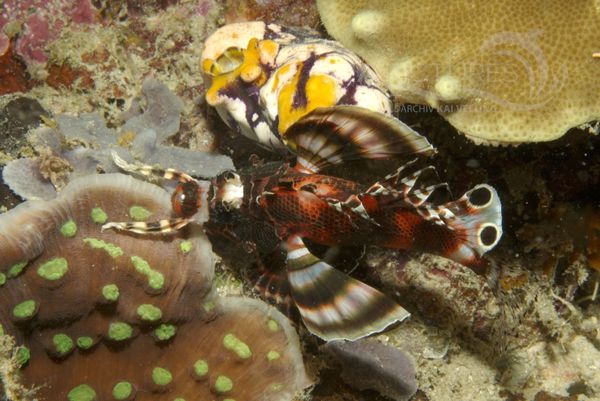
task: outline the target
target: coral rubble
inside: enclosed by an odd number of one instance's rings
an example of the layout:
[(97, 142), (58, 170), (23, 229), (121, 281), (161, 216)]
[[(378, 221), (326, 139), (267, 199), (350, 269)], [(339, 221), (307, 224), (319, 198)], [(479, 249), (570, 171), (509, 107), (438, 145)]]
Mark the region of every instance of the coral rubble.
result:
[(97, 21), (97, 15), (91, 1), (87, 0), (66, 1), (62, 0), (50, 2), (39, 0), (9, 0), (3, 2), (0, 14), (0, 48), (13, 36), (17, 36), (16, 47), (17, 53), (28, 62), (46, 62), (48, 57), (44, 47), (51, 41), (56, 38), (67, 23), (84, 24), (89, 24)]
[(203, 88), (202, 79), (197, 70), (203, 41), (208, 31), (214, 30), (222, 5), (214, 0), (170, 1), (98, 1), (80, 0), (74, 1), (10, 0), (2, 3), (0, 10), (0, 57), (6, 57), (0, 67), (0, 81), (16, 80), (17, 86), (2, 86), (1, 90), (29, 90), (52, 114), (82, 112), (99, 112), (113, 124), (129, 100), (139, 93), (143, 81), (150, 76), (164, 82), (178, 95), (186, 99), (184, 114), (187, 126), (192, 130), (191, 141), (199, 147), (209, 148), (213, 145), (207, 135), (202, 119), (198, 117), (195, 99), (201, 95)]
[(31, 88), (31, 83), (25, 65), (22, 61), (15, 57), (14, 51), (12, 46), (9, 43), (4, 52), (0, 54), (0, 82), (3, 82), (0, 86), (0, 96), (16, 92), (25, 92)]
[(600, 90), (597, 77), (600, 66), (600, 59), (592, 57), (600, 42), (599, 9), (593, 0), (581, 1), (568, 6), (561, 1), (541, 2), (533, 1), (447, 2), (436, 0), (416, 3), (404, 1), (322, 1), (317, 2), (322, 20), (331, 35), (366, 59), (383, 78), (391, 91), (403, 102), (427, 104), (436, 109), (455, 127), (477, 142), (512, 143), (547, 141), (558, 138), (569, 129), (600, 117)]
[[(392, 255), (387, 250), (368, 254), (367, 264), (373, 268), (383, 283), (401, 293), (403, 305), (418, 310), (422, 316), (435, 324), (445, 336), (460, 338), (469, 348), (485, 358), (489, 370), (496, 371), (501, 386), (526, 395), (529, 399), (542, 390), (557, 394), (567, 394), (572, 386), (582, 384), (590, 394), (598, 394), (600, 390), (599, 383), (594, 372), (600, 369), (596, 357), (600, 352), (595, 345), (600, 327), (592, 312), (584, 314), (565, 300), (555, 295), (545, 276), (530, 271), (528, 276), (518, 283), (506, 281), (506, 276), (500, 278), (500, 288), (491, 287), (484, 278), (475, 274), (463, 266), (436, 256), (426, 255), (414, 259)], [(400, 327), (385, 335), (417, 358), (445, 358), (449, 351), (448, 346), (440, 347), (443, 351), (428, 351), (418, 355), (413, 354), (418, 348), (407, 345), (407, 329)], [(512, 270), (522, 272), (526, 271), (519, 261), (512, 261)], [(561, 312), (554, 302), (564, 303), (568, 308), (568, 312)]]
[[(238, 167), (282, 158), (256, 146), (249, 139), (227, 134), (225, 126), (205, 107), (201, 60), (206, 36), (223, 24), (253, 19), (263, 21), (240, 26), (299, 26), (321, 29), (315, 5), (308, 1), (272, 0), (0, 1), (0, 93), (23, 92), (0, 97), (0, 165), (9, 163), (2, 174), (13, 190), (30, 201), (0, 217), (0, 393), (17, 400), (58, 397), (62, 399), (216, 399), (287, 399), (308, 384), (295, 332), (284, 317), (260, 301), (223, 296), (248, 291), (238, 272), (254, 268), (245, 243), (233, 244), (214, 238), (218, 270), (213, 284), (210, 246), (197, 227), (171, 236), (147, 237), (99, 230), (103, 220), (157, 219), (171, 215), (166, 192), (115, 173), (111, 150), (126, 159), (207, 176), (232, 167), (231, 156)], [(374, 248), (337, 261), (354, 275), (393, 296), (413, 313), (409, 321), (361, 344), (328, 344), (321, 348), (309, 333), (302, 333), (303, 352), (319, 379), (309, 399), (327, 401), (402, 398), (419, 386), (411, 401), (467, 400), (504, 401), (596, 400), (600, 391), (600, 320), (600, 224), (598, 220), (599, 138), (574, 129), (556, 142), (528, 144), (509, 149), (476, 146), (455, 131), (456, 127), (477, 143), (515, 143), (551, 140), (573, 126), (598, 117), (599, 23), (594, 1), (560, 2), (443, 2), (317, 1), (328, 33), (366, 59), (400, 101), (400, 118), (437, 146), (436, 167), (458, 192), (481, 180), (495, 185), (502, 200), (506, 235), (490, 258), (500, 276), (484, 277), (438, 256), (408, 254)], [(238, 60), (229, 45), (248, 51), (249, 36), (232, 43), (222, 37), (205, 47), (219, 67), (233, 67)], [(402, 349), (414, 362), (414, 373), (401, 355), (397, 361), (408, 374), (394, 376), (395, 368), (377, 364), (379, 353), (389, 351), (389, 356)], [(366, 180), (376, 170), (388, 174), (387, 163), (343, 166), (339, 171)], [(283, 27), (279, 34), (341, 46), (310, 31)], [(4, 183), (0, 184), (1, 213), (20, 201)], [(280, 62), (302, 59), (297, 42), (290, 38)], [(290, 65), (278, 85), (295, 82), (298, 65)], [(326, 76), (348, 77), (347, 71), (320, 65)], [(270, 118), (277, 127), (279, 111), (272, 100)], [(222, 155), (191, 152), (219, 148)], [(585, 130), (597, 134), (598, 123), (586, 125)], [(369, 353), (373, 340), (379, 349)], [(325, 349), (338, 356), (325, 357)]]
[(314, 2), (310, 0), (270, 0), (266, 1), (262, 0), (226, 0), (224, 7), (224, 19), (227, 24), (231, 23), (247, 21), (263, 21), (268, 23), (273, 22), (287, 26), (292, 26), (317, 28), (320, 24), (320, 19)]

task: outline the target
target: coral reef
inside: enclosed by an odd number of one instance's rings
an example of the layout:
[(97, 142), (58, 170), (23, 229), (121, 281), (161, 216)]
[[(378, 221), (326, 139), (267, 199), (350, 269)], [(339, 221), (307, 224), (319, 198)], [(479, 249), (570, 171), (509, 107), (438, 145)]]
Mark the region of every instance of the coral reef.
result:
[(488, 354), (492, 352), (500, 353), (504, 347), (506, 322), (502, 321), (502, 306), (483, 277), (474, 273), (469, 269), (459, 264), (440, 257), (425, 255), (418, 257), (409, 257), (388, 251), (380, 251), (367, 254), (366, 264), (380, 277), (384, 284), (390, 285), (403, 295), (403, 304), (411, 304), (439, 326), (452, 329), (458, 335)]
[(42, 122), (42, 118), (49, 117), (48, 111), (44, 110), (38, 101), (32, 98), (16, 96), (3, 96), (0, 100), (0, 131), (7, 134), (0, 139), (0, 148), (3, 153), (10, 155), (17, 156), (21, 147), (25, 146), (25, 135), (30, 129), (38, 126)]
[[(179, 96), (185, 99), (183, 114), (188, 132), (183, 140), (193, 148), (210, 149), (215, 146), (212, 134), (208, 133), (204, 119), (199, 117), (195, 100), (203, 91), (202, 79), (197, 70), (203, 41), (206, 34), (215, 29), (221, 5), (213, 0), (140, 2), (122, 1), (109, 2), (95, 1), (81, 0), (74, 2), (29, 0), (4, 2), (0, 12), (1, 36), (10, 35), (13, 44), (11, 48), (0, 39), (0, 57), (6, 55), (7, 63), (1, 63), (0, 72), (3, 82), (15, 81), (14, 87), (2, 85), (0, 90), (21, 91), (28, 90), (52, 114), (80, 112), (98, 112), (112, 124), (119, 123), (119, 116), (128, 101), (136, 96), (146, 78), (153, 77), (165, 83)], [(35, 46), (24, 46), (35, 51), (36, 59), (26, 56), (23, 60), (18, 51), (8, 52), (23, 42), (35, 42)], [(29, 28), (30, 20), (35, 20), (35, 31)], [(11, 66), (3, 76), (4, 67)]]
[[(51, 2), (40, 0), (31, 0), (19, 1), (9, 0), (2, 3), (0, 11), (0, 56), (2, 60), (0, 71), (0, 76), (5, 84), (0, 89), (0, 94), (19, 92), (25, 92), (33, 87), (30, 73), (36, 74), (48, 62), (48, 53), (45, 47), (58, 37), (67, 26), (93, 24), (98, 22), (97, 13), (90, 0), (65, 1), (61, 0)], [(62, 75), (71, 75), (71, 82), (75, 80), (78, 73), (86, 74), (85, 70), (74, 71), (67, 65), (50, 64), (48, 68), (49, 77), (48, 81), (51, 86), (55, 86), (65, 81), (55, 79)]]
[(588, 298), (592, 301), (596, 301), (599, 297), (600, 277), (600, 214), (596, 211), (595, 213), (591, 213), (588, 223), (587, 244), (586, 248), (587, 254), (587, 264), (592, 271), (594, 276), (592, 283), (592, 291)]
[(599, 60), (592, 57), (600, 41), (599, 11), (594, 0), (582, 1), (569, 8), (559, 1), (541, 3), (534, 1), (499, 1), (476, 3), (462, 1), (449, 4), (443, 1), (428, 1), (423, 3), (372, 1), (317, 1), (322, 21), (331, 35), (366, 59), (383, 78), (390, 90), (403, 102), (426, 104), (434, 108), (455, 127), (477, 143), (515, 143), (553, 140), (564, 134), (568, 129), (599, 118), (600, 91), (597, 78)]
[(31, 83), (24, 63), (15, 57), (14, 50), (12, 46), (9, 43), (3, 53), (0, 53), (0, 81), (2, 84), (0, 87), (0, 96), (16, 92), (25, 92), (31, 88)]
[[(103, 174), (73, 180), (53, 201), (28, 201), (1, 216), (0, 251), (3, 256), (0, 269), (1, 291), (0, 319), (3, 342), (7, 334), (13, 336), (18, 346), (12, 354), (5, 352), (0, 372), (7, 396), (16, 399), (28, 399), (23, 393), (32, 389), (35, 396), (44, 399), (67, 398), (75, 401), (101, 399), (163, 399), (166, 393), (173, 398), (187, 399), (286, 400), (310, 383), (305, 374), (296, 334), (284, 316), (260, 301), (241, 298), (221, 298), (211, 295), (213, 268), (210, 244), (200, 230), (193, 228), (177, 235), (144, 237), (100, 230), (100, 226), (109, 219), (164, 218), (170, 214), (170, 197), (163, 189), (120, 174)], [(19, 370), (19, 385), (11, 370)]]
[[(61, 382), (61, 392), (77, 398), (126, 399), (135, 391), (137, 399), (197, 399), (178, 391), (193, 388), (209, 399), (243, 399), (244, 374), (220, 372), (251, 366), (253, 378), (271, 375), (278, 361), (299, 361), (293, 333), (281, 315), (257, 301), (218, 298), (250, 291), (238, 272), (255, 267), (242, 245), (211, 238), (218, 253), (216, 279), (212, 287), (200, 279), (187, 284), (177, 274), (184, 268), (146, 256), (154, 247), (169, 253), (188, 236), (203, 236), (194, 230), (172, 237), (143, 238), (89, 228), (90, 237), (106, 241), (81, 243), (88, 188), (77, 202), (65, 202), (77, 182), (93, 183), (104, 178), (89, 173), (117, 171), (109, 157), (113, 148), (124, 158), (207, 175), (232, 165), (230, 159), (188, 154), (187, 150), (219, 150), (241, 167), (281, 158), (232, 133), (205, 105), (201, 58), (204, 39), (221, 24), (251, 19), (320, 29), (313, 5), (305, 1), (203, 0), (97, 0), (82, 22), (75, 21), (66, 1), (6, 1), (0, 6), (0, 92), (28, 91), (25, 97), (16, 94), (0, 97), (0, 165), (15, 159), (5, 177), (24, 197), (54, 199), (50, 204), (60, 206), (55, 223), (42, 227), (53, 232), (32, 242), (44, 247), (22, 271), (0, 264), (0, 334), (0, 362), (1, 385), (17, 399), (31, 399), (50, 390), (43, 384)], [(399, 300), (413, 314), (410, 320), (374, 339), (385, 346), (407, 352), (414, 361), (418, 391), (411, 400), (535, 401), (599, 399), (598, 356), (600, 304), (597, 297), (599, 248), (597, 223), (600, 176), (600, 142), (597, 123), (573, 130), (556, 142), (526, 144), (510, 149), (475, 146), (445, 121), (430, 106), (475, 141), (502, 143), (545, 140), (561, 135), (569, 126), (597, 117), (598, 105), (598, 24), (589, 0), (571, 4), (544, 3), (545, 13), (533, 11), (532, 2), (435, 3), (394, 3), (401, 14), (383, 10), (384, 2), (348, 3), (345, 13), (333, 13), (333, 24), (322, 14), (330, 33), (348, 44), (333, 28), (356, 29), (350, 46), (367, 58), (401, 100), (425, 105), (400, 104), (398, 118), (429, 138), (439, 151), (433, 163), (458, 193), (481, 181), (496, 186), (503, 205), (504, 238), (490, 258), (497, 278), (478, 276), (463, 267), (434, 256), (368, 249), (362, 259), (362, 250), (341, 250), (354, 253), (339, 267)], [(301, 337), (309, 372), (319, 374), (310, 399), (322, 401), (358, 400), (389, 401), (374, 390), (358, 390), (343, 383), (339, 361), (325, 357), (317, 340), (304, 331)], [(345, 166), (339, 170), (364, 182), (390, 171), (385, 162)], [(139, 273), (128, 256), (134, 246), (152, 269), (162, 274), (170, 289), (154, 295), (147, 279), (154, 275), (137, 259)], [(22, 224), (12, 213), (42, 213), (38, 201), (0, 216), (0, 233)], [(79, 241), (78, 250), (65, 263), (45, 254), (47, 248), (63, 242)], [(131, 218), (124, 201), (133, 191), (101, 199), (124, 219)], [(106, 269), (107, 276), (98, 274), (119, 241), (136, 241)], [(289, 354), (271, 343), (273, 321), (295, 350)], [(3, 212), (20, 201), (2, 182), (0, 189)], [(75, 236), (66, 238), (58, 229), (71, 218), (76, 225)], [(300, 387), (306, 384), (304, 372), (297, 369), (286, 376)], [(199, 292), (182, 305), (167, 302), (167, 297)], [(64, 294), (32, 302), (38, 283), (47, 294)], [(44, 307), (54, 302), (62, 320), (49, 319)], [(75, 262), (85, 275), (76, 279), (86, 292), (70, 281)], [(378, 23), (386, 28), (382, 36), (372, 30)], [(140, 218), (151, 206), (131, 211)], [(378, 48), (360, 53), (376, 39)], [(69, 3), (76, 8), (90, 3), (81, 0)], [(85, 263), (78, 262), (83, 253), (93, 254)], [(64, 234), (73, 234), (73, 224), (65, 225)], [(66, 296), (79, 288), (78, 301)], [(42, 374), (44, 366), (55, 368), (40, 380)], [(160, 209), (165, 217), (171, 212), (166, 203)], [(70, 381), (87, 373), (89, 381)], [(128, 293), (140, 295), (132, 304)], [(578, 45), (594, 37), (595, 44)], [(320, 1), (320, 8), (337, 3)], [(560, 32), (569, 37), (565, 48)], [(247, 48), (247, 39), (234, 46)], [(398, 40), (391, 30), (405, 34)], [(205, 380), (197, 376), (208, 368)], [(261, 337), (244, 336), (249, 330)], [(133, 368), (124, 362), (139, 361)]]

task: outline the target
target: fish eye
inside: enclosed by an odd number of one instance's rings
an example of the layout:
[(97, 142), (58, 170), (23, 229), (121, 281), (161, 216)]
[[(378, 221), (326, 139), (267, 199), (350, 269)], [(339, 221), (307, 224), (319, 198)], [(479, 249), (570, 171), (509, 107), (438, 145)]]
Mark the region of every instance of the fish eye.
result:
[(226, 171), (223, 176), (225, 180), (226, 181), (230, 181), (234, 180), (239, 177), (238, 175), (231, 171)]
[(178, 184), (172, 195), (171, 200), (173, 210), (176, 216), (181, 217), (191, 217), (196, 213), (199, 207), (199, 194), (200, 188), (196, 182), (192, 181), (182, 183)]

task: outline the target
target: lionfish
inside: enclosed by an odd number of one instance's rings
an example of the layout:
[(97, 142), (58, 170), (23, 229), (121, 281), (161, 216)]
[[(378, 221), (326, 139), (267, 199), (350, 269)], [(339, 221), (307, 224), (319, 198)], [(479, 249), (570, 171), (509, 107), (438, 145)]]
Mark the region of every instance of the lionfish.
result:
[(367, 185), (322, 173), (327, 168), (355, 160), (431, 156), (435, 151), (427, 139), (391, 115), (391, 100), (372, 69), (358, 57), (334, 42), (321, 39), (301, 31), (285, 29), (277, 25), (255, 22), (225, 26), (208, 38), (203, 55), (203, 70), (210, 84), (206, 96), (208, 103), (214, 106), (227, 124), (266, 147), (290, 152), (296, 163), (276, 163), (238, 171), (224, 171), (217, 176), (197, 179), (179, 171), (129, 164), (115, 156), (115, 161), (123, 170), (179, 181), (171, 199), (175, 218), (153, 222), (112, 222), (103, 226), (140, 233), (164, 233), (180, 229), (207, 213), (206, 230), (223, 233), (232, 239), (252, 243), (262, 256), (279, 251), (283, 242), (287, 266), (282, 272), (268, 266), (256, 284), (263, 294), (282, 301), (288, 293), (308, 330), (326, 340), (343, 339), (354, 340), (382, 330), (410, 316), (406, 310), (378, 290), (336, 269), (308, 249), (304, 240), (327, 246), (374, 245), (387, 248), (433, 252), (472, 267), (480, 266), (484, 253), (494, 248), (502, 236), (500, 200), (494, 188), (485, 184), (477, 185), (457, 200), (442, 204), (433, 201), (433, 194), (447, 183), (423, 187), (421, 178), (432, 166), (412, 172), (409, 163), (377, 182)]

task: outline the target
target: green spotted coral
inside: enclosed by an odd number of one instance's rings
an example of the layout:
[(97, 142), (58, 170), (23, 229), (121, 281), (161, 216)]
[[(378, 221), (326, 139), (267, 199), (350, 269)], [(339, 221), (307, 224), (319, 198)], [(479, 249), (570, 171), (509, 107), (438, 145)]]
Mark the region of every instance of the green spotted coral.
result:
[[(305, 374), (296, 334), (285, 317), (261, 301), (242, 298), (207, 298), (212, 285), (213, 268), (210, 245), (200, 230), (175, 234), (175, 241), (157, 236), (133, 236), (110, 230), (100, 231), (105, 216), (126, 216), (132, 206), (143, 204), (155, 218), (166, 218), (171, 212), (169, 195), (156, 186), (117, 174), (93, 176), (71, 182), (56, 199), (16, 208), (0, 216), (0, 254), (9, 256), (0, 261), (0, 297), (11, 301), (0, 303), (0, 328), (14, 337), (19, 349), (27, 349), (29, 357), (21, 364), (20, 376), (28, 388), (37, 387), (36, 398), (78, 401), (105, 400), (130, 400), (143, 394), (147, 400), (180, 400), (212, 399), (217, 391), (224, 399), (243, 400), (286, 400), (309, 383)], [(9, 248), (14, 242), (2, 240), (9, 237), (24, 245), (24, 253), (15, 252)], [(27, 221), (32, 231), (21, 233), (13, 221)], [(281, 355), (277, 363), (270, 363), (266, 356), (274, 349)], [(262, 372), (270, 372), (259, 382), (246, 372)], [(39, 243), (35, 247), (29, 240), (31, 235), (39, 235)], [(61, 375), (55, 375), (57, 367), (61, 369)], [(235, 358), (222, 358), (227, 353)], [(283, 383), (275, 388), (272, 383)]]

